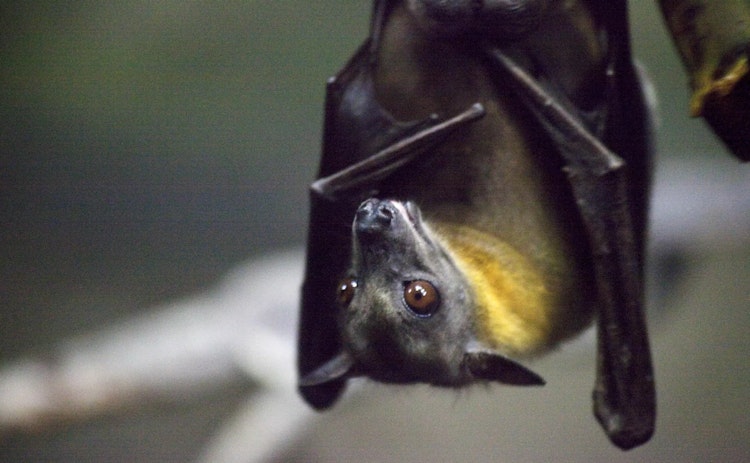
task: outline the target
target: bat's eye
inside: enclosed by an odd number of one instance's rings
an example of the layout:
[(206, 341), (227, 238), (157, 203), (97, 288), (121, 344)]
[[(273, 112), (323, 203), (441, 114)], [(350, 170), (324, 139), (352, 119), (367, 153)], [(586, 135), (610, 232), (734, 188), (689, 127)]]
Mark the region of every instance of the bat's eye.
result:
[(430, 282), (423, 280), (415, 280), (405, 284), (403, 297), (406, 304), (414, 313), (420, 316), (429, 316), (436, 310), (439, 304), (440, 300), (439, 294), (437, 290)]
[(353, 278), (348, 278), (343, 280), (340, 284), (338, 289), (337, 300), (341, 307), (347, 307), (351, 302), (354, 296), (356, 289), (358, 285), (357, 281)]

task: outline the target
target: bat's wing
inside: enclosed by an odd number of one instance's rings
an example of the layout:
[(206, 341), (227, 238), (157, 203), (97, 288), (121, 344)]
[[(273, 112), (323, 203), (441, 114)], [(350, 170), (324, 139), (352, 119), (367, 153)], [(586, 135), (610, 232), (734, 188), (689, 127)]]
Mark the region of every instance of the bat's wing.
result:
[[(350, 258), (351, 238), (351, 225), (360, 197), (330, 199), (311, 190), (311, 205), (308, 230), (307, 259), (299, 324), (298, 351), (298, 368), (301, 378), (339, 353), (341, 346), (338, 330), (336, 295), (335, 289), (338, 281), (345, 276)], [(340, 73), (327, 83), (324, 123), (323, 148), (318, 178), (325, 178), (358, 162), (414, 129), (397, 125), (377, 104), (371, 78), (371, 54), (368, 40), (360, 49)], [(315, 408), (326, 408), (336, 400), (344, 385), (343, 380), (317, 386), (300, 386), (301, 395)]]
[(643, 290), (644, 233), (648, 205), (650, 144), (649, 140), (650, 120), (636, 72), (631, 61), (625, 2), (602, 2), (600, 16), (608, 52), (606, 75), (599, 110), (578, 108), (555, 84), (554, 75), (533, 75), (501, 49), (488, 47), (489, 54), (500, 72), (510, 80), (530, 109), (558, 147), (589, 239), (598, 293), (598, 346), (597, 379), (594, 391), (594, 411), (609, 437), (619, 447), (626, 449), (645, 443), (653, 433), (655, 418), (655, 394), (650, 353), (644, 317)]

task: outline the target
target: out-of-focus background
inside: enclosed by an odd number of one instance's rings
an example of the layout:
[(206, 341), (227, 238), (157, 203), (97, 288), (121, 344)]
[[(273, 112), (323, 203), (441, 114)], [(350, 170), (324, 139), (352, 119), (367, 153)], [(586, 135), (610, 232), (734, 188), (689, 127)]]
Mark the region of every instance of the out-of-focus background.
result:
[[(229, 271), (251, 258), (304, 243), (307, 218), (307, 188), (318, 163), (325, 79), (341, 67), (367, 34), (371, 2), (346, 0), (307, 2), (294, 0), (213, 2), (164, 0), (119, 2), (4, 2), (0, 8), (0, 366), (25, 354), (45, 355), (64, 339), (99, 330), (163, 304), (212, 288)], [(370, 385), (290, 440), (279, 461), (746, 461), (750, 452), (750, 344), (746, 332), (750, 325), (749, 170), (726, 153), (701, 121), (687, 119), (687, 82), (652, 1), (631, 1), (635, 53), (648, 70), (659, 96), (658, 164), (649, 306), (660, 410), (656, 437), (643, 448), (624, 454), (608, 445), (590, 414), (590, 391), (595, 373), (592, 333), (533, 365), (549, 381), (545, 389), (475, 388), (462, 392)], [(203, 394), (202, 400), (121, 410), (104, 416), (0, 436), (0, 461), (78, 462), (97, 461), (191, 461), (253, 388), (242, 384)]]

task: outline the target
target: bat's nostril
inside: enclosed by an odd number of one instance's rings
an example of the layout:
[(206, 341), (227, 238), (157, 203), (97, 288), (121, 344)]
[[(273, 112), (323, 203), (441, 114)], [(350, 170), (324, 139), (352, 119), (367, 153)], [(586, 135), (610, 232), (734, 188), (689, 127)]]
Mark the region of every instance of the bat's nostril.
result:
[(390, 205), (381, 203), (377, 210), (376, 220), (377, 220), (385, 224), (390, 222), (394, 216), (394, 210)]
[(356, 224), (358, 232), (370, 233), (383, 231), (389, 228), (396, 214), (396, 212), (392, 204), (387, 201), (380, 201), (376, 199), (370, 199), (361, 204), (356, 215)]

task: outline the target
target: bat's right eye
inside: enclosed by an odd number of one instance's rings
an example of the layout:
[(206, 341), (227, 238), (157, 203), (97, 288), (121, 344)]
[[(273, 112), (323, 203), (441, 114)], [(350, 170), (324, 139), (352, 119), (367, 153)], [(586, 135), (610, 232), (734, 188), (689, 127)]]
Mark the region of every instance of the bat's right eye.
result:
[(347, 307), (351, 302), (354, 296), (356, 289), (358, 285), (357, 281), (353, 278), (348, 278), (343, 280), (340, 284), (338, 289), (337, 300), (341, 307)]
[(426, 317), (432, 315), (438, 307), (440, 302), (440, 297), (438, 291), (430, 282), (423, 280), (416, 280), (405, 283), (403, 296), (404, 301), (410, 310), (420, 317)]

